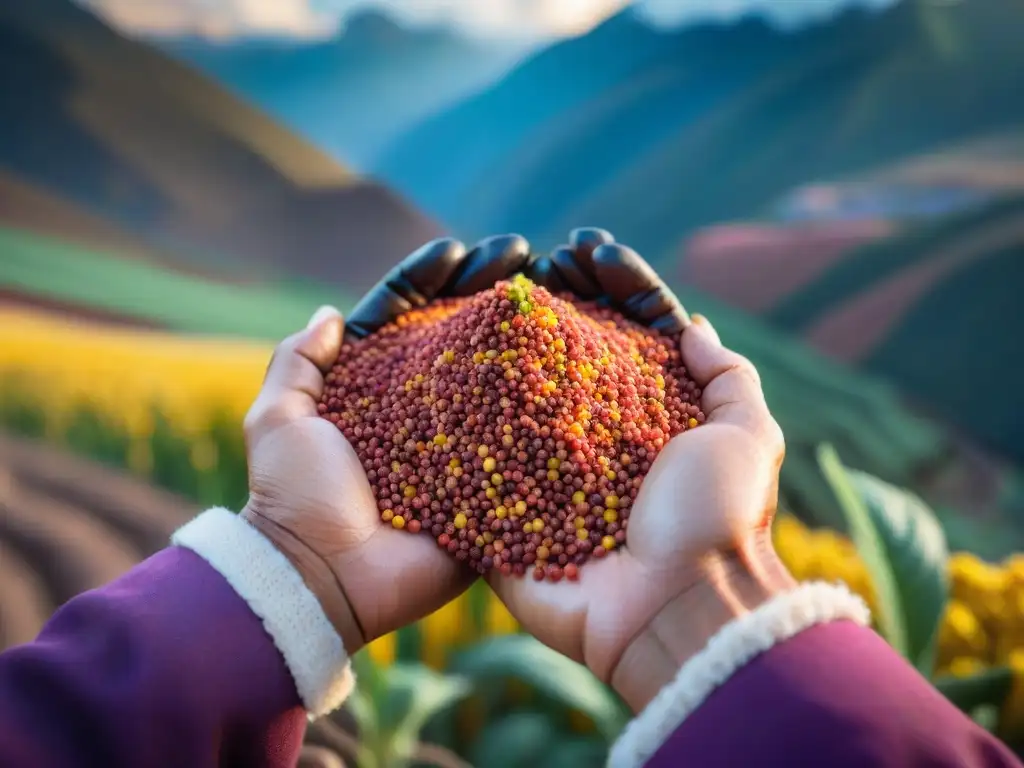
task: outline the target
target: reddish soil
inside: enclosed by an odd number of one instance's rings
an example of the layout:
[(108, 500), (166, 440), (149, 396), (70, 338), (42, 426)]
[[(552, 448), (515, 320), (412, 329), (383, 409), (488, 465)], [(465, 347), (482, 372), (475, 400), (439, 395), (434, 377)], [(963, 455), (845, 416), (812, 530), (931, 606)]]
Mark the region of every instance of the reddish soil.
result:
[[(173, 531), (197, 514), (196, 505), (126, 474), (46, 445), (0, 433), (0, 650), (32, 640), (57, 607), (79, 593), (109, 582), (166, 545)], [(355, 723), (344, 709), (310, 726), (299, 768), (341, 768), (355, 760)], [(423, 763), (441, 768), (469, 768), (438, 748), (425, 746)]]
[(964, 269), (985, 258), (999, 254), (1004, 249), (1017, 246), (1024, 241), (1024, 215), (990, 225), (978, 233), (971, 233), (953, 241), (934, 251), (928, 259), (907, 268), (834, 306), (805, 332), (805, 338), (811, 346), (828, 355), (854, 365), (867, 357), (890, 331), (899, 324), (921, 298), (958, 270)]
[(166, 329), (165, 325), (146, 319), (131, 316), (98, 308), (50, 298), (21, 293), (11, 289), (0, 288), (0, 309), (13, 308), (29, 309), (61, 314), (72, 319), (93, 322), (97, 322), (120, 327), (156, 330)]
[(755, 313), (770, 311), (777, 303), (812, 282), (848, 256), (859, 246), (889, 236), (895, 229), (890, 223), (879, 221), (788, 225), (725, 225), (709, 228), (695, 235), (686, 245), (679, 276), (683, 282), (699, 288), (731, 304)]

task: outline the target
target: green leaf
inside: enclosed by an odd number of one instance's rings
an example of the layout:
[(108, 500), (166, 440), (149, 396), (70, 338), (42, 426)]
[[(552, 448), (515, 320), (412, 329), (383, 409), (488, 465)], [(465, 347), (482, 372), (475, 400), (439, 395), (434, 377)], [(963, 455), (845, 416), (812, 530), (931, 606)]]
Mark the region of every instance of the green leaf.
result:
[(824, 445), (818, 448), (818, 462), (842, 509), (852, 538), (871, 578), (878, 600), (878, 625), (884, 637), (901, 655), (908, 656), (906, 632), (897, 585), (880, 535), (863, 500), (856, 489), (832, 446)]
[(933, 670), (936, 640), (939, 624), (948, 599), (947, 548), (945, 537), (935, 515), (921, 499), (909, 492), (895, 487), (865, 473), (845, 469), (832, 446), (824, 445), (817, 450), (819, 463), (835, 494), (845, 515), (852, 539), (868, 571), (879, 600), (879, 627), (891, 645), (928, 677)]
[(490, 768), (519, 768), (523, 766), (532, 766), (548, 752), (550, 745), (558, 742), (561, 735), (555, 725), (554, 719), (540, 712), (526, 711), (512, 713), (496, 720), (485, 727), (474, 742), (470, 752), (471, 763)]
[(422, 640), (420, 624), (410, 624), (399, 629), (397, 633), (396, 642), (396, 659), (403, 662), (418, 662), (421, 658)]
[(469, 609), (469, 617), (472, 622), (474, 637), (479, 638), (484, 632), (486, 624), (486, 617), (490, 602), (497, 599), (484, 580), (479, 580), (472, 585), (468, 591), (467, 598)]
[(933, 673), (940, 623), (949, 598), (948, 564), (949, 552), (944, 532), (935, 514), (924, 501), (914, 494), (884, 482), (866, 473), (850, 470), (848, 474), (859, 491), (886, 547), (902, 603), (909, 658), (924, 675), (929, 676)]
[(388, 740), (391, 754), (405, 760), (411, 758), (420, 733), (429, 720), (471, 693), (472, 688), (468, 681), (456, 676), (440, 674), (421, 664), (396, 663), (390, 666), (385, 673), (391, 691), (401, 694), (407, 704), (399, 721), (395, 724)]
[(469, 677), (479, 684), (490, 687), (495, 679), (514, 678), (527, 683), (542, 693), (569, 708), (581, 711), (592, 719), (599, 733), (609, 743), (618, 736), (628, 719), (626, 710), (615, 694), (582, 666), (526, 635), (508, 635), (489, 639), (463, 650), (454, 656), (450, 666), (453, 671)]
[(981, 727), (990, 732), (995, 732), (998, 726), (1000, 717), (1000, 710), (996, 705), (990, 704), (986, 704), (975, 708), (970, 713), (971, 719)]
[(356, 761), (358, 768), (378, 768), (381, 763), (378, 753), (380, 740), (378, 719), (373, 700), (367, 692), (357, 687), (346, 701), (345, 706), (352, 715), (356, 722), (359, 735), (358, 753)]
[(367, 650), (363, 649), (352, 658), (352, 665), (358, 684), (346, 704), (356, 722), (362, 744), (378, 743), (382, 724), (380, 714), (381, 702), (387, 690), (382, 669), (375, 663)]
[(970, 713), (983, 706), (994, 705), (1001, 707), (1011, 688), (1013, 679), (1011, 670), (1005, 666), (986, 670), (970, 677), (943, 676), (934, 681), (936, 688), (950, 701), (962, 711)]

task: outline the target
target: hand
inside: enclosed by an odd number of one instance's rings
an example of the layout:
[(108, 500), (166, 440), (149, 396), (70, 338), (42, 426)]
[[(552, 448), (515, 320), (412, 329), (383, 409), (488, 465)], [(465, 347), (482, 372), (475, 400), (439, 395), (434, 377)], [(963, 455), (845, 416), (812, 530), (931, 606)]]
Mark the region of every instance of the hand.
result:
[[(315, 315), (308, 328), (286, 339), (277, 348), (269, 366), (263, 388), (244, 421), (251, 497), (241, 515), (269, 538), (295, 565), (339, 632), (350, 655), (374, 639), (429, 614), (459, 594), (472, 582), (473, 574), (439, 548), (430, 537), (412, 535), (382, 525), (374, 495), (354, 449), (335, 426), (318, 415), (317, 406), (325, 386), (325, 376), (337, 360), (346, 326), (337, 310), (325, 307)], [(468, 253), (462, 243), (446, 239), (428, 244), (397, 265), (357, 306), (348, 322), (348, 337), (366, 336), (413, 306), (423, 306), (438, 297), (469, 294), (522, 270), (528, 258), (529, 245), (518, 236), (501, 236), (484, 241)]]
[(484, 239), (467, 253), (463, 244), (450, 238), (436, 240), (422, 247), (388, 272), (358, 304), (348, 318), (346, 334), (351, 338), (364, 338), (411, 309), (424, 307), (436, 298), (470, 296), (493, 286), (496, 282), (527, 270), (532, 259), (528, 242), (519, 235), (500, 235)]
[(628, 318), (669, 335), (681, 333), (690, 323), (689, 316), (675, 295), (648, 264), (632, 248), (616, 243), (609, 231), (593, 228), (581, 228), (570, 232), (569, 244), (556, 248), (549, 257), (538, 258), (529, 265), (528, 274), (535, 282), (554, 293), (569, 292), (582, 299), (601, 301), (615, 308)]
[(586, 665), (600, 678), (609, 682), (638, 711), (675, 675), (682, 662), (699, 651), (715, 632), (734, 617), (794, 584), (772, 549), (770, 528), (777, 502), (779, 473), (784, 453), (783, 434), (767, 410), (758, 375), (750, 362), (724, 347), (709, 322), (698, 316), (682, 334), (681, 349), (688, 371), (701, 387), (706, 423), (671, 440), (655, 461), (632, 507), (625, 546), (581, 567), (579, 582), (550, 583), (490, 576), (489, 583), (523, 627), (544, 643)]

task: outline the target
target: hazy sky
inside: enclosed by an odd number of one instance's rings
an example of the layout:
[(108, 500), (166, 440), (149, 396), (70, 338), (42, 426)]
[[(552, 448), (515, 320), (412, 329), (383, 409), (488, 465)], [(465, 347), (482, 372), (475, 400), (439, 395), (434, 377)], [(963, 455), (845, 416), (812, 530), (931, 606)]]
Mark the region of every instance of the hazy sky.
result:
[[(94, 8), (114, 24), (126, 30), (141, 33), (195, 33), (227, 37), (245, 34), (278, 34), (302, 37), (324, 37), (335, 33), (349, 11), (370, 6), (384, 7), (412, 22), (453, 22), (472, 33), (502, 36), (558, 37), (584, 32), (632, 0), (78, 0)], [(792, 24), (827, 16), (846, 5), (885, 6), (896, 0), (636, 0), (636, 4), (655, 20), (672, 25), (707, 19), (731, 19), (751, 11), (761, 12), (779, 23)]]

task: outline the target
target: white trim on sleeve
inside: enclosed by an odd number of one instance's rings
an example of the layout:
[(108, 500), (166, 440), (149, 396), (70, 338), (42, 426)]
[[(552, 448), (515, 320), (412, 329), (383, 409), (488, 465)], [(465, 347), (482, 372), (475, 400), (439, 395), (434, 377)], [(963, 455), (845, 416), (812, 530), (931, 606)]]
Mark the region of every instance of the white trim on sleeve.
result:
[(301, 576), (282, 553), (252, 525), (225, 508), (215, 507), (201, 514), (173, 534), (172, 543), (195, 552), (219, 572), (259, 618), (281, 654), (295, 682), (297, 690), (311, 718), (322, 716), (339, 707), (352, 691), (355, 681), (341, 638), (327, 618), (318, 600), (306, 586)]
[(850, 620), (864, 626), (870, 623), (870, 612), (863, 600), (844, 585), (819, 582), (808, 582), (777, 596), (757, 609), (734, 620), (720, 630), (701, 651), (686, 662), (675, 677), (627, 727), (612, 748), (607, 768), (638, 768), (644, 765), (695, 710), (736, 672), (756, 656), (813, 626), (838, 620)]

